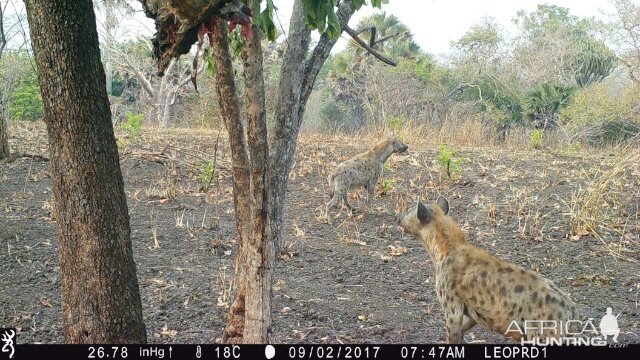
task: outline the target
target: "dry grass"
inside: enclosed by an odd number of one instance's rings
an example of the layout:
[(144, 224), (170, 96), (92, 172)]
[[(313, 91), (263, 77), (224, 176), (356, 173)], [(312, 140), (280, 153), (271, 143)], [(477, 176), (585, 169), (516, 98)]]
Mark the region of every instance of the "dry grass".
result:
[[(622, 241), (630, 239), (628, 222), (627, 217), (622, 215), (626, 211), (623, 204), (634, 195), (630, 190), (637, 185), (627, 183), (622, 175), (628, 172), (640, 175), (640, 140), (636, 139), (625, 146), (619, 147), (606, 158), (602, 162), (586, 187), (580, 187), (572, 194), (568, 214), (570, 218), (572, 236), (578, 238), (585, 235), (593, 235), (601, 239), (609, 251), (616, 256), (623, 256), (624, 246), (619, 247), (618, 251), (614, 251), (611, 244), (605, 242), (599, 235), (600, 231), (607, 230), (619, 234)], [(630, 218), (637, 221), (638, 213), (636, 208), (635, 220), (632, 213)], [(632, 232), (638, 230), (631, 228)]]
[[(439, 145), (444, 144), (461, 147), (497, 147), (511, 149), (531, 149), (531, 130), (517, 127), (509, 130), (503, 141), (497, 140), (495, 128), (478, 119), (472, 119), (461, 121), (447, 118), (441, 124), (425, 123), (421, 125), (407, 124), (396, 131), (392, 130), (383, 124), (372, 129), (367, 128), (348, 134), (337, 131), (332, 133), (308, 131), (304, 134), (312, 134), (326, 138), (343, 137), (351, 139), (357, 138), (367, 141), (381, 138), (390, 133), (397, 132), (406, 143)], [(544, 148), (566, 152), (569, 147), (566, 134), (559, 129), (552, 131), (545, 131), (542, 142)]]

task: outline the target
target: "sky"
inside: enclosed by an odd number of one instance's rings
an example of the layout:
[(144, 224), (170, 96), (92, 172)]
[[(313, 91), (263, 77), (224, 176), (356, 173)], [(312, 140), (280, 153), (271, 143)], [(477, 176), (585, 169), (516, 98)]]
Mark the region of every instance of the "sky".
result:
[[(605, 13), (613, 13), (613, 8), (608, 0), (557, 0), (553, 1), (535, 0), (399, 0), (389, 0), (389, 4), (383, 4), (382, 10), (396, 16), (411, 29), (415, 40), (426, 52), (436, 55), (442, 55), (450, 52), (450, 42), (458, 39), (472, 26), (487, 16), (494, 17), (512, 36), (518, 30), (512, 22), (519, 10), (533, 11), (540, 2), (569, 8), (572, 14), (582, 17), (594, 17), (605, 19)], [(273, 0), (278, 9), (278, 17), (288, 32), (288, 23), (294, 0)], [(372, 6), (365, 6), (352, 17), (350, 24), (353, 28), (362, 17), (374, 14)], [(346, 46), (345, 34), (336, 46), (336, 50), (341, 50)], [(640, 3), (640, 0), (634, 0), (635, 3)]]
[[(512, 36), (518, 32), (512, 21), (519, 10), (533, 11), (540, 2), (569, 8), (572, 14), (582, 17), (594, 17), (606, 20), (606, 14), (614, 12), (609, 0), (468, 0), (389, 0), (389, 4), (383, 4), (382, 11), (395, 15), (411, 29), (415, 40), (425, 52), (435, 55), (445, 55), (450, 53), (450, 43), (458, 39), (472, 26), (478, 23), (485, 17), (493, 17)], [(123, 22), (122, 31), (117, 35), (130, 36), (137, 34), (151, 35), (154, 30), (153, 22), (143, 15), (139, 1), (133, 1), (134, 6), (139, 9), (134, 18)], [(287, 32), (293, 4), (293, 0), (273, 0), (277, 7), (276, 26), (281, 27)], [(350, 22), (351, 27), (355, 27), (360, 19), (381, 10), (375, 10), (367, 4), (353, 16)], [(334, 48), (334, 52), (344, 49), (348, 41), (348, 36), (343, 33), (342, 38)], [(20, 12), (24, 12), (21, 1), (13, 1)], [(100, 14), (98, 16), (98, 28), (101, 28)], [(640, 4), (640, 0), (633, 0), (634, 3)]]

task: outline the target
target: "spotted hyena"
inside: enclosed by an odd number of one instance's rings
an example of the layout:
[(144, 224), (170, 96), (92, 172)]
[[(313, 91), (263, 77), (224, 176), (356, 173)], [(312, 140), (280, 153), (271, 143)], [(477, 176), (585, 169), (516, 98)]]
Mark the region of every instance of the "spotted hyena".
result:
[[(441, 196), (435, 203), (425, 204), (419, 201), (417, 205), (397, 216), (398, 224), (407, 232), (422, 240), (435, 266), (435, 278), (436, 292), (445, 314), (448, 343), (459, 343), (464, 341), (463, 334), (477, 323), (519, 341), (522, 337), (522, 333), (516, 329), (523, 330), (526, 319), (528, 328), (525, 338), (541, 337), (541, 338), (562, 336), (564, 327), (557, 325), (553, 331), (552, 323), (565, 325), (567, 320), (579, 320), (575, 303), (551, 281), (533, 272), (499, 259), (468, 243), (459, 227), (448, 214), (449, 206), (447, 199)], [(548, 321), (542, 329), (542, 320)]]
[(349, 203), (347, 197), (347, 192), (352, 189), (363, 187), (367, 190), (367, 194), (366, 203), (368, 208), (370, 204), (370, 199), (374, 192), (378, 180), (382, 172), (384, 163), (393, 153), (403, 153), (407, 151), (408, 146), (400, 141), (396, 136), (389, 136), (389, 137), (377, 143), (373, 148), (350, 159), (338, 165), (328, 177), (330, 200), (326, 206), (326, 213), (328, 214), (329, 209), (337, 205), (342, 199), (350, 211), (353, 211), (353, 207)]

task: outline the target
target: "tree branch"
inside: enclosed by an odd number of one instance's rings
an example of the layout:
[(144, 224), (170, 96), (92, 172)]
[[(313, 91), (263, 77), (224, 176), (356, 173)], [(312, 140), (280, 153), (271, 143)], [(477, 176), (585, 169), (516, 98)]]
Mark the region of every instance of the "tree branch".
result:
[(392, 38), (400, 35), (406, 33), (406, 32), (402, 31), (404, 32), (398, 32), (394, 34), (384, 37), (374, 41), (373, 44), (373, 45), (370, 43), (370, 47), (371, 46), (375, 45), (376, 44), (381, 43)]
[[(320, 39), (316, 45), (312, 54), (306, 62), (303, 75), (303, 80), (301, 90), (300, 104), (305, 104), (310, 95), (318, 73), (328, 57), (337, 40), (331, 39), (326, 33), (321, 35)], [(345, 28), (354, 12), (354, 11), (351, 7), (351, 0), (345, 0), (340, 2), (336, 14), (340, 24), (341, 28)], [(299, 121), (302, 121), (301, 116)]]
[(2, 56), (2, 54), (7, 42), (4, 30), (3, 15), (4, 17), (4, 10), (0, 5), (0, 59)]
[(356, 32), (347, 25), (343, 26), (343, 30), (348, 34), (363, 48), (379, 60), (389, 65), (393, 66), (397, 66), (397, 62), (387, 58), (372, 48), (361, 39), (359, 37)]
[(142, 86), (151, 98), (155, 97), (155, 92), (151, 83), (144, 75), (141, 71), (134, 66), (129, 60), (126, 54), (113, 47), (112, 46), (111, 50), (114, 54), (118, 56), (119, 62), (123, 61), (124, 64), (120, 63), (120, 65), (131, 70), (136, 78), (141, 82)]

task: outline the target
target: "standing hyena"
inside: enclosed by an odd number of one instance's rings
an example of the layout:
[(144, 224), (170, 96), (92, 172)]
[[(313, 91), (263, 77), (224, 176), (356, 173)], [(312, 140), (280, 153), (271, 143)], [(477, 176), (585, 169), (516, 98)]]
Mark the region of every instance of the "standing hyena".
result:
[[(448, 214), (449, 206), (447, 199), (441, 196), (436, 203), (426, 205), (419, 201), (417, 205), (397, 217), (398, 224), (407, 232), (422, 240), (435, 266), (436, 293), (445, 313), (448, 343), (459, 343), (464, 341), (463, 334), (477, 323), (506, 335), (518, 341), (522, 338), (527, 319), (527, 330), (525, 338), (530, 339), (534, 337), (558, 337), (564, 333), (566, 321), (579, 319), (575, 303), (551, 281), (523, 268), (501, 260), (468, 243), (459, 227)], [(573, 331), (575, 325), (570, 322)]]
[(366, 152), (360, 154), (338, 165), (328, 177), (330, 200), (326, 206), (326, 214), (328, 214), (329, 209), (337, 205), (342, 199), (350, 211), (353, 211), (353, 207), (349, 203), (347, 197), (347, 192), (352, 189), (362, 187), (366, 188), (367, 192), (366, 204), (369, 208), (371, 198), (374, 192), (378, 180), (382, 172), (384, 163), (393, 153), (402, 153), (407, 151), (408, 146), (400, 141), (396, 136), (389, 136), (388, 138), (379, 142), (372, 148)]

